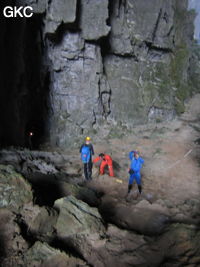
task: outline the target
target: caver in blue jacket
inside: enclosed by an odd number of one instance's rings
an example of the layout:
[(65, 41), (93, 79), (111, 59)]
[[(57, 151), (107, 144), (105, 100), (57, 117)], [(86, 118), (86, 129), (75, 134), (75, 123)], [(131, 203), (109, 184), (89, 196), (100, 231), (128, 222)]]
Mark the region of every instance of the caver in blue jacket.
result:
[(141, 194), (142, 189), (141, 184), (141, 176), (140, 171), (142, 167), (143, 163), (144, 165), (144, 160), (140, 157), (138, 152), (136, 151), (131, 151), (129, 154), (129, 159), (130, 157), (131, 163), (129, 173), (130, 175), (128, 189), (128, 194), (131, 191), (134, 180), (135, 179), (138, 186), (138, 189)]

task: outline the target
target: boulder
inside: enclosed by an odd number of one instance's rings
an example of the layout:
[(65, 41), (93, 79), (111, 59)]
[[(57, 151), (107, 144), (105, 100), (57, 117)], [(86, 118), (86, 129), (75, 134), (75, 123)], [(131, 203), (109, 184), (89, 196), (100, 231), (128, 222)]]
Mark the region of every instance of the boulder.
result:
[(55, 201), (54, 207), (59, 213), (55, 228), (57, 232), (57, 236), (62, 238), (66, 238), (74, 235), (84, 234), (86, 235), (92, 233), (98, 233), (100, 234), (104, 232), (104, 228), (103, 221), (100, 214), (96, 208), (92, 208), (82, 201), (78, 200), (72, 196), (67, 196), (69, 197), (62, 198)]
[(54, 208), (58, 210), (59, 214), (57, 221), (58, 222), (54, 225), (58, 241), (58, 242), (63, 241), (62, 242), (66, 248), (69, 247), (73, 248), (77, 253), (87, 260), (88, 263), (93, 264), (96, 262), (97, 266), (100, 264), (101, 260), (97, 258), (98, 250), (99, 248), (104, 246), (105, 242), (103, 238), (105, 235), (105, 228), (101, 216), (96, 208), (91, 208), (85, 203), (71, 196), (55, 201)]
[(57, 167), (62, 166), (67, 163), (69, 162), (69, 157), (68, 159), (66, 155), (60, 155), (62, 154), (56, 152), (34, 151), (26, 149), (21, 150), (17, 149), (2, 149), (0, 152), (0, 163), (5, 164), (10, 164), (15, 167), (16, 170), (26, 175), (29, 173), (39, 172), (43, 174), (54, 174), (58, 172)]
[(20, 227), (17, 225), (16, 220), (16, 216), (10, 211), (6, 209), (2, 208), (0, 208), (0, 245), (1, 243), (0, 250), (0, 260), (2, 265), (0, 266), (6, 266), (10, 267), (13, 266), (17, 266), (16, 261), (19, 257), (19, 255), (28, 249), (28, 243), (22, 236)]
[(83, 201), (87, 203), (88, 205), (93, 206), (98, 206), (98, 205), (100, 201), (97, 196), (97, 195), (94, 190), (91, 189), (83, 186), (75, 185), (68, 183), (59, 183), (60, 187), (62, 191), (62, 197), (71, 195), (78, 199)]
[(76, 258), (65, 253), (57, 249), (55, 249), (48, 245), (48, 244), (37, 241), (24, 255), (23, 258), (24, 266), (47, 267), (49, 266), (54, 267), (58, 266), (61, 267), (65, 267), (70, 266), (68, 267), (83, 266), (87, 266), (84, 261), (78, 258)]
[(38, 240), (43, 241), (47, 241), (49, 242), (53, 240), (54, 236), (54, 226), (56, 222), (58, 215), (55, 209), (54, 209), (47, 207), (40, 207), (36, 205), (32, 206), (34, 205), (28, 204), (30, 205), (25, 205), (21, 213), (21, 217), (20, 221), (25, 225), (26, 225), (28, 235), (33, 237)]
[(108, 225), (107, 233), (107, 239), (105, 245), (99, 252), (100, 257), (102, 258), (103, 266), (114, 266), (118, 267), (125, 266), (123, 267), (134, 266), (143, 266), (141, 267), (150, 266), (160, 266), (163, 259), (163, 255), (156, 243), (157, 242), (153, 243), (153, 239), (148, 239), (142, 235), (137, 234), (131, 231), (124, 230), (117, 227), (113, 225)]
[(12, 210), (18, 210), (25, 204), (31, 202), (33, 198), (32, 191), (30, 184), (25, 180), (21, 174), (17, 173), (11, 165), (0, 165), (0, 208), (5, 208), (5, 207)]
[(172, 266), (174, 265), (170, 265), (170, 262), (175, 262), (177, 267), (178, 266), (198, 266), (200, 262), (200, 257), (199, 259), (200, 252), (199, 243), (200, 233), (195, 226), (191, 225), (186, 225), (177, 223), (172, 225), (171, 225), (166, 233), (162, 235), (158, 242), (159, 247), (162, 247), (165, 252), (165, 255), (167, 255), (166, 259), (163, 263), (164, 265), (168, 267)]
[(116, 200), (110, 197), (104, 197), (101, 204), (100, 209), (101, 213), (105, 220), (111, 222), (116, 225), (124, 228), (129, 230), (133, 230), (139, 233), (147, 235), (154, 235), (161, 234), (170, 221), (170, 218), (166, 209), (160, 206), (152, 204), (145, 200), (141, 201), (144, 203), (133, 206), (128, 206), (124, 204), (118, 203), (117, 204)]

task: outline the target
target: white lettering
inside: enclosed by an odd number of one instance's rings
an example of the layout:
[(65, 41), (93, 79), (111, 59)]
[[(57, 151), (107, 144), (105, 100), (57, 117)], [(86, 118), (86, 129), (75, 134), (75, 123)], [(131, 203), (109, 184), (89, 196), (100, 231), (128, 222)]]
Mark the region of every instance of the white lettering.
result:
[(33, 8), (30, 6), (23, 7), (23, 6), (18, 7), (14, 6), (15, 7), (7, 6), (3, 9), (3, 15), (8, 18), (13, 17), (28, 17), (26, 18), (32, 17), (33, 13)]
[(11, 6), (8, 6), (4, 8), (3, 13), (5, 17), (13, 17), (13, 10)]
[(16, 7), (14, 7), (14, 17), (17, 17), (17, 13), (20, 17), (23, 17), (23, 14), (19, 11), (22, 11), (20, 10), (24, 8), (22, 6), (18, 8)]
[[(27, 18), (32, 16), (33, 15), (33, 8), (30, 6), (28, 6), (24, 8), (24, 16), (27, 17)], [(27, 9), (31, 10), (32, 12), (28, 12), (28, 14), (26, 13)]]

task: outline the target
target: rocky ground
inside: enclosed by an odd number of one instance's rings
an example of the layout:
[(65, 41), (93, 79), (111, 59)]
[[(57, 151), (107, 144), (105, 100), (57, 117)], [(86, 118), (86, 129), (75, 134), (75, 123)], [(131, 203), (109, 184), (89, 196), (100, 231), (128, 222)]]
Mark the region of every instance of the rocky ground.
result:
[[(200, 128), (200, 95), (196, 95), (187, 105), (187, 111), (178, 119), (164, 123), (150, 124), (135, 128), (131, 131), (120, 133), (119, 137), (102, 135), (99, 139), (93, 140), (96, 155), (102, 151), (112, 155), (115, 169), (115, 177), (111, 178), (106, 174), (102, 176), (98, 176), (98, 165), (94, 166), (93, 173), (93, 180), (87, 183), (84, 181), (78, 149), (67, 151), (31, 151), (23, 149), (13, 149), (1, 150), (0, 155), (0, 248), (1, 264), (6, 267), (15, 266), (112, 266), (169, 267), (186, 266), (191, 267), (200, 266), (199, 228), (200, 224)], [(136, 185), (128, 198), (126, 197), (128, 177), (127, 170), (129, 165), (128, 152), (138, 147), (145, 162), (142, 172), (143, 192), (139, 197)]]

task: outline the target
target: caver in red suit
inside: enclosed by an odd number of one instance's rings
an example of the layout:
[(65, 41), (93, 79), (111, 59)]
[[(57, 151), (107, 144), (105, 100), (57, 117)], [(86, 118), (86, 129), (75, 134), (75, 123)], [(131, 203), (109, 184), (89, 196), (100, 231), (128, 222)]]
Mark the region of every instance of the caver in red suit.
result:
[(112, 159), (109, 155), (101, 153), (100, 155), (99, 153), (99, 157), (96, 157), (93, 161), (93, 163), (95, 163), (101, 160), (100, 169), (100, 174), (104, 174), (104, 170), (105, 166), (108, 166), (109, 171), (109, 175), (113, 177), (114, 176), (113, 167), (113, 163)]

